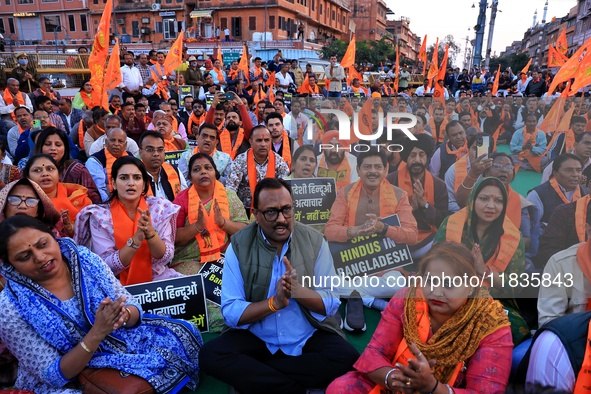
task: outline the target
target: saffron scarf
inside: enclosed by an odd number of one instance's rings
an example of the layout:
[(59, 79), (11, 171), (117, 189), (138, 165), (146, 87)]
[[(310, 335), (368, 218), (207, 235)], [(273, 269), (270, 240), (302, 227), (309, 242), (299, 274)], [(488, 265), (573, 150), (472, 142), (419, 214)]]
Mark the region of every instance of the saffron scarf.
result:
[(85, 149), (84, 144), (84, 137), (85, 133), (84, 126), (84, 120), (80, 120), (82, 121), (79, 121), (78, 132), (78, 139), (79, 145), (81, 149)]
[(572, 198), (572, 201), (569, 200), (563, 192), (555, 178), (551, 178), (549, 181), (550, 185), (564, 203), (567, 203), (574, 202), (581, 198), (581, 189), (579, 185), (578, 184)]
[(189, 135), (193, 135), (192, 131), (192, 127), (193, 123), (197, 124), (199, 127), (205, 120), (206, 114), (204, 113), (199, 117), (198, 117), (193, 113), (192, 112), (190, 118), (189, 116), (187, 132)]
[[(588, 327), (587, 338), (585, 352), (582, 365), (576, 380), (575, 387), (573, 393), (576, 394), (587, 394), (591, 392), (591, 321)], [(588, 304), (587, 310), (590, 309)]]
[[(127, 269), (121, 272), (120, 276), (120, 280), (123, 286), (141, 283), (151, 282), (153, 277), (152, 272), (152, 256), (148, 245), (148, 241), (144, 239), (141, 243), (140, 247), (136, 252)], [(133, 237), (137, 230), (138, 222), (141, 215), (137, 211), (133, 220), (129, 216), (125, 208), (118, 199), (114, 199), (110, 207), (113, 224), (115, 243), (117, 249), (120, 250), (126, 245), (129, 238)], [(140, 199), (138, 207), (143, 210), (147, 210), (148, 207), (143, 196)]]
[[(379, 186), (380, 218), (388, 217), (396, 213), (398, 202), (393, 186), (385, 179), (384, 179)], [(348, 214), (348, 226), (356, 226), (356, 219), (357, 211), (360, 199), (360, 195), (362, 187), (362, 181), (358, 180), (352, 186), (347, 195), (348, 207), (349, 207)]]
[[(445, 138), (445, 131), (448, 120), (444, 118), (444, 119), (440, 125), (439, 129), (439, 133), (437, 135), (437, 128), (433, 117), (431, 117), (428, 122), (427, 124), (431, 127), (432, 134), (436, 137), (437, 137), (437, 142), (439, 143), (443, 143)], [(448, 153), (450, 153), (449, 151), (448, 149)]]
[(521, 214), (521, 199), (520, 195), (513, 190), (509, 185), (507, 188), (508, 198), (508, 202), (506, 211), (506, 215), (511, 221), (518, 229), (520, 228), (522, 219)]
[[(5, 102), (6, 105), (8, 106), (14, 103), (14, 97), (7, 88), (4, 91), (3, 98)], [(23, 91), (18, 93), (20, 94), (16, 94), (17, 101), (20, 107), (21, 106), (25, 106), (25, 99)], [(14, 114), (14, 110), (11, 114), (12, 119), (16, 121), (16, 117)]]
[(327, 168), (326, 167), (325, 158), (323, 153), (320, 160), (317, 171), (317, 177), (329, 177), (334, 178), (336, 182), (337, 188), (341, 188), (351, 183), (351, 167), (346, 156), (335, 171)]
[[(397, 171), (397, 176), (398, 186), (407, 192), (410, 200), (414, 193), (412, 179), (408, 171), (407, 163), (401, 162)], [(429, 171), (425, 170), (423, 183), (424, 191), (424, 198), (431, 206), (435, 205), (434, 181), (432, 175)], [(437, 227), (431, 225), (431, 230), (419, 230), (418, 243), (422, 242), (426, 238), (437, 231)]]
[[(591, 282), (591, 240), (587, 240), (577, 248), (576, 257), (578, 265), (587, 281)], [(588, 301), (586, 309), (587, 311), (591, 310), (591, 297)]]
[(92, 98), (91, 94), (88, 93), (84, 91), (80, 91), (80, 96), (83, 101), (88, 109), (89, 109), (93, 108), (94, 104), (93, 98)]
[(291, 170), (291, 166), (292, 158), (291, 152), (290, 141), (288, 136), (286, 132), (284, 132), (282, 138), (282, 157), (286, 162), (287, 164), (289, 169)]
[(80, 185), (58, 182), (57, 187), (57, 194), (55, 198), (50, 199), (58, 211), (64, 210), (68, 210), (68, 215), (71, 223), (74, 224), (79, 211), (85, 207), (92, 204), (92, 202), (87, 195), (88, 189)]
[[(519, 160), (522, 161), (525, 159), (529, 162), (533, 169), (538, 172), (541, 172), (541, 163), (543, 155), (536, 156), (531, 154), (531, 149), (523, 149), (528, 143), (531, 143), (534, 147), (536, 143), (537, 128), (533, 133), (526, 133), (524, 129), (524, 140), (521, 151), (518, 156)], [(519, 163), (515, 170), (517, 171), (520, 165)]]
[[(104, 148), (104, 152), (106, 159), (106, 163), (105, 167), (107, 180), (108, 184), (109, 192), (112, 192), (113, 190), (111, 175), (112, 173), (112, 167), (117, 158), (112, 155), (108, 150), (109, 149)], [(122, 153), (121, 157), (126, 156), (128, 155), (126, 151)]]
[[(165, 172), (174, 195), (176, 197), (181, 190), (181, 186), (179, 176), (176, 170), (167, 162), (162, 163), (162, 168)], [(149, 196), (153, 196), (152, 188), (150, 186), (146, 195)]]
[(463, 182), (466, 178), (468, 174), (468, 155), (464, 156), (455, 163), (455, 171), (454, 188), (454, 192), (458, 193), (457, 192)]
[(232, 144), (230, 132), (226, 129), (222, 130), (219, 135), (221, 150), (225, 153), (229, 154), (232, 160), (234, 160), (237, 154), (238, 149), (242, 145), (244, 138), (244, 129), (239, 127), (237, 138), (233, 147)]
[[(221, 252), (225, 251), (227, 232), (215, 223), (214, 205), (216, 200), (220, 208), (222, 216), (228, 221), (230, 220), (230, 214), (228, 198), (225, 187), (219, 181), (215, 181), (213, 197), (214, 203), (211, 205), (209, 213), (204, 207), (204, 211), (206, 224), (203, 232), (199, 233), (195, 237), (199, 245), (201, 259), (200, 263), (202, 264), (207, 262), (219, 260)], [(193, 185), (188, 192), (188, 219), (190, 224), (194, 224), (198, 221), (200, 196)]]
[[(252, 199), (251, 200), (251, 209), (254, 201), (254, 191), (258, 182), (258, 172), (256, 168), (256, 164), (253, 151), (250, 148), (247, 153), (247, 173), (250, 191)], [(275, 153), (271, 151), (268, 155), (267, 166), (265, 178), (271, 178), (275, 177), (275, 165), (276, 167)]]
[(587, 239), (585, 227), (586, 221), (587, 209), (589, 204), (591, 200), (591, 194), (581, 198), (576, 201), (575, 218), (575, 227), (579, 241), (580, 242), (585, 242)]
[(456, 157), (456, 161), (460, 159), (468, 153), (468, 151), (467, 140), (464, 145), (456, 150), (452, 150), (450, 147), (451, 143), (447, 143), (445, 146), (446, 148), (446, 152), (450, 155), (455, 155)]

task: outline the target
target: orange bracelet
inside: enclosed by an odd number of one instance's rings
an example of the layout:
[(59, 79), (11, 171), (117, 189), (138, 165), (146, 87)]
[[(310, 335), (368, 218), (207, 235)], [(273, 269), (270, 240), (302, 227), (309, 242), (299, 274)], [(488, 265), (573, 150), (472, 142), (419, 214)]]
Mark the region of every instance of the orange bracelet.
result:
[(268, 305), (270, 310), (274, 313), (278, 312), (278, 308), (277, 310), (273, 305), (274, 296), (271, 296), (268, 301)]

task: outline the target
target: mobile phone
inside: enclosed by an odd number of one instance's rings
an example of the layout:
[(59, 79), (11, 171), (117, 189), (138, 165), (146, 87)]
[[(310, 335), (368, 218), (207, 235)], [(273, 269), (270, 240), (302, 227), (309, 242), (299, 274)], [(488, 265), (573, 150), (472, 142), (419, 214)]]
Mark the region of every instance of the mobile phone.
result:
[(479, 157), (486, 154), (485, 159), (488, 159), (488, 156), (490, 144), (490, 136), (488, 135), (483, 135), (477, 137), (476, 145), (477, 149), (476, 157)]
[(225, 94), (225, 98), (227, 101), (231, 101), (235, 98), (234, 97), (232, 92), (226, 92)]
[(41, 128), (41, 120), (37, 119), (34, 119), (32, 123), (32, 130), (40, 130)]

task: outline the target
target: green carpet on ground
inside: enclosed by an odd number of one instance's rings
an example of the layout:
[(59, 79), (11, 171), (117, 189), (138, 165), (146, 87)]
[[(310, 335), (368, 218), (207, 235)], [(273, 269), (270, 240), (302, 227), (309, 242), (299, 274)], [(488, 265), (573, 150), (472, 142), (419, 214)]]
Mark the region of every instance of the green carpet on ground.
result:
[[(367, 330), (363, 333), (355, 334), (347, 333), (347, 339), (361, 354), (370, 340), (380, 319), (380, 313), (376, 310), (364, 308)], [(541, 180), (541, 174), (531, 171), (518, 171), (514, 180), (511, 185), (514, 190), (524, 196), (526, 196), (528, 191), (540, 184)], [(212, 377), (208, 376), (202, 375), (201, 381), (198, 390), (194, 392), (186, 390), (182, 394), (196, 393), (203, 394), (228, 394), (229, 386)], [(508, 145), (498, 145), (498, 152), (510, 153)], [(205, 343), (218, 336), (217, 335), (205, 333), (203, 336)], [(341, 306), (341, 315), (344, 315), (344, 302)]]

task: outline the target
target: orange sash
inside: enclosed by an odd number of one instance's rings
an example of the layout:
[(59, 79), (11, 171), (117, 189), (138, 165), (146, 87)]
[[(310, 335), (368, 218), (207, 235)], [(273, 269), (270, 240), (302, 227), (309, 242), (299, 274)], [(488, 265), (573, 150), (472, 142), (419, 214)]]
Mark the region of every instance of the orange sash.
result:
[(311, 94), (320, 94), (320, 90), (318, 85), (316, 84), (315, 84), (313, 89), (311, 85), (308, 86), (308, 93)]
[[(440, 125), (439, 129), (439, 133), (437, 136), (436, 132), (437, 130), (435, 122), (433, 117), (431, 117), (427, 123), (430, 127), (434, 138), (438, 137), (437, 138), (437, 142), (441, 144), (444, 140), (445, 136), (445, 131), (448, 120), (444, 118), (444, 119)], [(450, 153), (451, 155), (451, 153), (448, 149), (448, 153)]]
[(468, 161), (468, 155), (464, 156), (455, 163), (455, 170), (454, 191), (456, 194), (462, 183), (468, 175), (468, 167), (467, 169)]
[(286, 162), (290, 170), (291, 170), (291, 165), (292, 157), (291, 152), (290, 141), (288, 136), (286, 132), (284, 132), (282, 138), (282, 157)]
[(264, 77), (263, 74), (262, 67), (260, 67), (254, 66), (254, 71), (253, 73), (256, 80), (260, 80), (262, 82)]
[(223, 152), (229, 154), (232, 160), (234, 160), (237, 154), (238, 149), (242, 145), (244, 138), (244, 129), (239, 127), (237, 138), (233, 147), (232, 144), (230, 132), (226, 129), (222, 130), (219, 135), (220, 143)]
[[(174, 194), (175, 198), (181, 190), (181, 185), (178, 173), (169, 163), (163, 162), (162, 164), (162, 168), (167, 175), (168, 181)], [(154, 196), (153, 192), (151, 187), (148, 187), (148, 191), (146, 195), (149, 196)]]
[(81, 91), (80, 94), (81, 98), (85, 104), (88, 110), (94, 107), (94, 103), (91, 94), (84, 92), (86, 91)]
[[(14, 103), (14, 99), (12, 95), (7, 88), (4, 91), (3, 98), (7, 106), (12, 104)], [(25, 106), (25, 100), (24, 93), (22, 92), (18, 92), (21, 93), (16, 95), (17, 101), (20, 106)], [(13, 120), (16, 120), (16, 117), (13, 112), (11, 116)]]
[[(424, 297), (423, 290), (417, 287), (416, 292), (417, 301), (416, 299), (417, 318), (418, 334), (420, 339), (423, 343), (427, 343), (431, 326), (430, 319), (428, 312), (428, 304)], [(405, 366), (409, 365), (407, 360), (416, 358), (404, 337), (403, 337), (396, 352), (395, 356), (392, 361), (392, 365), (399, 363)], [(464, 363), (460, 362), (455, 368), (451, 378), (446, 383), (452, 388), (462, 368)], [(380, 394), (382, 391), (382, 386), (377, 384), (369, 394)], [(396, 394), (400, 393), (399, 391), (395, 391)]]
[[(113, 163), (115, 162), (117, 158), (112, 155), (108, 150), (109, 149), (104, 148), (104, 152), (106, 159), (106, 163), (105, 167), (108, 185), (109, 191), (110, 192), (114, 191), (113, 190), (111, 175), (112, 167)], [(126, 151), (122, 153), (121, 157), (126, 156), (128, 155)]]
[[(120, 273), (120, 280), (123, 286), (148, 282), (152, 282), (152, 258), (147, 240), (144, 240), (132, 259), (128, 268)], [(110, 207), (113, 224), (115, 244), (117, 249), (120, 250), (127, 244), (128, 239), (132, 237), (136, 233), (139, 219), (141, 215), (137, 211), (133, 221), (128, 215), (126, 210), (118, 199), (114, 199)], [(145, 199), (141, 197), (139, 203), (139, 208), (143, 210), (148, 209)]]
[[(591, 392), (591, 321), (588, 328), (586, 346), (585, 353), (582, 365), (576, 380), (575, 388), (573, 394), (587, 394)], [(589, 311), (589, 304), (587, 309)]]
[[(205, 218), (206, 222), (204, 231), (196, 235), (196, 239), (199, 245), (201, 259), (200, 263), (204, 263), (220, 259), (220, 254), (225, 248), (227, 232), (217, 225), (214, 218), (213, 204), (217, 201), (221, 211), (222, 216), (228, 221), (230, 220), (229, 204), (226, 190), (220, 182), (216, 180), (214, 188), (213, 200), (209, 213), (205, 210)], [(194, 186), (189, 189), (188, 196), (188, 219), (190, 224), (196, 223), (198, 219), (200, 198)]]
[(578, 185), (572, 197), (572, 201), (569, 201), (568, 199), (562, 191), (555, 178), (550, 178), (549, 182), (551, 186), (564, 203), (567, 203), (574, 202), (581, 198), (581, 189)]
[(575, 227), (579, 241), (580, 242), (585, 242), (587, 239), (585, 227), (586, 222), (587, 208), (591, 200), (591, 194), (581, 198), (576, 201), (575, 223)]
[[(486, 263), (486, 265), (496, 272), (504, 272), (515, 253), (519, 245), (521, 235), (518, 228), (506, 216), (503, 222), (503, 233), (496, 251)], [(467, 208), (464, 208), (448, 217), (446, 236), (446, 241), (462, 243), (462, 236), (464, 229), (464, 225), (468, 218)]]
[(326, 168), (324, 153), (321, 157), (318, 167), (317, 172), (317, 177), (329, 177), (335, 179), (337, 188), (341, 188), (351, 183), (351, 168), (347, 157), (345, 157), (336, 170), (333, 170)]
[(79, 120), (78, 135), (79, 145), (81, 149), (84, 149), (84, 137), (85, 133), (84, 126), (84, 120)]
[(538, 172), (541, 172), (541, 163), (543, 155), (538, 156), (530, 154), (531, 149), (523, 149), (523, 148), (529, 141), (534, 147), (536, 143), (537, 128), (534, 133), (526, 133), (524, 129), (524, 141), (522, 147), (522, 151), (518, 155), (519, 160), (523, 161), (525, 158), (529, 162), (533, 169)]
[[(580, 268), (584, 276), (587, 280), (591, 282), (591, 240), (588, 240), (577, 248), (576, 258)], [(586, 309), (587, 311), (591, 310), (591, 299), (589, 297)]]
[(521, 218), (522, 220), (521, 213), (522, 210), (521, 205), (521, 200), (520, 195), (513, 190), (510, 186), (507, 187), (508, 197), (508, 202), (506, 211), (506, 215), (519, 230), (521, 223)]
[[(407, 192), (409, 196), (409, 200), (411, 199), (414, 193), (412, 182), (407, 166), (406, 162), (401, 162), (398, 168), (397, 174), (398, 176), (398, 186)], [(424, 190), (424, 198), (431, 206), (435, 206), (434, 186), (434, 182), (432, 174), (429, 171), (425, 170), (425, 174), (423, 182)], [(431, 225), (431, 230), (419, 230), (418, 239), (418, 243), (422, 242), (426, 238), (437, 231), (437, 227)]]
[[(251, 195), (251, 208), (253, 207), (254, 199), (254, 193), (256, 186), (258, 182), (258, 172), (256, 168), (256, 164), (254, 159), (254, 155), (252, 149), (247, 150), (247, 173), (249, 184), (250, 191)], [(271, 151), (268, 155), (267, 167), (266, 172), (265, 178), (275, 177), (275, 165), (276, 167), (275, 153)]]
[(217, 69), (218, 68), (214, 69), (215, 73), (216, 71), (217, 79), (220, 85), (222, 85), (224, 81), (223, 71), (221, 69)]
[(192, 130), (192, 124), (195, 123), (200, 126), (205, 120), (206, 115), (204, 112), (199, 118), (193, 113), (192, 112), (189, 118), (188, 123), (187, 134), (189, 135), (193, 135)]
[[(169, 139), (164, 138), (164, 144), (165, 152), (173, 151), (184, 150), (186, 146), (184, 140), (173, 137)], [(182, 142), (185, 146), (182, 147), (178, 145), (176, 145), (180, 143), (177, 141), (182, 141)]]
[(382, 93), (383, 96), (387, 96), (389, 97), (393, 96), (395, 91), (391, 88), (384, 85), (384, 86), (381, 87)]
[[(385, 178), (379, 186), (380, 214), (380, 218), (383, 218), (395, 214), (398, 206), (398, 201), (393, 186)], [(348, 217), (348, 226), (353, 226), (357, 225), (356, 220), (357, 209), (359, 204), (361, 188), (362, 188), (362, 184), (361, 180), (357, 180), (353, 185), (347, 195), (347, 199), (349, 208)]]
[(455, 155), (456, 157), (456, 161), (459, 160), (468, 153), (468, 149), (467, 142), (465, 142), (465, 144), (461, 147), (455, 150), (453, 150), (449, 147), (450, 143), (445, 144), (446, 150), (446, 152), (451, 155)]
[(75, 223), (76, 216), (81, 209), (92, 204), (92, 202), (87, 195), (88, 189), (85, 187), (75, 184), (64, 183), (58, 182), (57, 187), (57, 194), (55, 198), (51, 198), (51, 201), (58, 211), (64, 210), (68, 210), (68, 215), (71, 223)]

